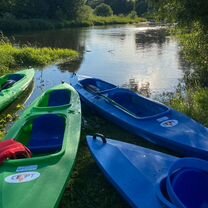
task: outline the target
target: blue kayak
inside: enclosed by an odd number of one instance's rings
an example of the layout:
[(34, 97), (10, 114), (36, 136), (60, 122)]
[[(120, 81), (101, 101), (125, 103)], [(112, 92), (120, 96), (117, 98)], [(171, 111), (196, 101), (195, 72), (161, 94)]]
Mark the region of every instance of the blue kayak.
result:
[(208, 199), (207, 195), (208, 191), (208, 162), (205, 160), (194, 158), (184, 158), (180, 159), (166, 154), (134, 145), (109, 139), (105, 139), (102, 135), (96, 135), (94, 136), (87, 136), (87, 142), (91, 153), (104, 174), (107, 178), (117, 190), (132, 207), (147, 208), (160, 208), (164, 207), (173, 208), (208, 208)]
[(149, 99), (127, 89), (117, 87), (114, 85), (98, 79), (92, 78), (86, 78), (79, 81), (74, 77), (71, 82), (80, 95), (82, 101), (107, 119), (132, 133), (158, 145), (168, 148), (179, 153), (184, 156), (191, 156), (200, 157), (204, 159), (208, 159), (208, 129), (194, 120), (158, 102)]

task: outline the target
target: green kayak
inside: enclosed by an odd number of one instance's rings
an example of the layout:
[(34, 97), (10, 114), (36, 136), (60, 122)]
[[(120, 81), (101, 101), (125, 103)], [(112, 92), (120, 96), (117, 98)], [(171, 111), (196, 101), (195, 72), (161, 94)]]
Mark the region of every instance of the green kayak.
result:
[(33, 79), (34, 75), (35, 74), (34, 69), (27, 69), (25, 70), (19, 71), (15, 73), (13, 73), (7, 74), (1, 77), (0, 78), (0, 110), (2, 110), (12, 102), (26, 89)]
[(79, 142), (81, 125), (81, 108), (79, 96), (77, 92), (69, 85), (64, 83), (47, 91), (34, 102), (23, 114), (10, 130), (2, 143), (5, 143), (12, 138), (24, 145), (32, 152), (32, 158), (12, 159), (6, 160), (0, 167), (0, 182), (1, 186), (0, 191), (0, 208), (52, 208), (58, 206), (74, 164)]

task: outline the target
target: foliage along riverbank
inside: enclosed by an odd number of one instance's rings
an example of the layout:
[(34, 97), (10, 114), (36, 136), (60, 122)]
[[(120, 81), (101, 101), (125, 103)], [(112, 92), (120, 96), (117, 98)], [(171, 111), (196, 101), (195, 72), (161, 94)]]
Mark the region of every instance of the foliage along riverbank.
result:
[(20, 31), (39, 30), (43, 30), (58, 29), (76, 27), (83, 27), (101, 25), (123, 24), (138, 24), (147, 21), (143, 18), (137, 17), (133, 18), (126, 16), (113, 16), (105, 17), (97, 16), (93, 16), (89, 19), (77, 20), (62, 20), (58, 21), (58, 20), (37, 19), (0, 19), (0, 29), (4, 32)]
[(171, 0), (163, 1), (158, 4), (160, 8), (159, 17), (167, 20), (171, 22), (177, 22), (177, 27), (174, 33), (180, 42), (181, 50), (182, 55), (189, 64), (187, 72), (185, 70), (184, 79), (185, 89), (180, 90), (180, 86), (178, 92), (174, 96), (170, 102), (170, 105), (176, 109), (188, 115), (197, 120), (208, 127), (208, 69), (208, 36), (207, 11), (208, 1), (198, 0), (200, 1), (188, 0), (181, 1)]
[(18, 68), (23, 67), (38, 66), (42, 66), (56, 62), (60, 62), (64, 60), (71, 61), (78, 60), (79, 56), (78, 52), (68, 49), (64, 49), (42, 48), (36, 48), (27, 46), (19, 47), (14, 45), (16, 44), (13, 44), (6, 38), (2, 35), (0, 38), (0, 52), (1, 56), (0, 63), (0, 72), (6, 71), (6, 70)]

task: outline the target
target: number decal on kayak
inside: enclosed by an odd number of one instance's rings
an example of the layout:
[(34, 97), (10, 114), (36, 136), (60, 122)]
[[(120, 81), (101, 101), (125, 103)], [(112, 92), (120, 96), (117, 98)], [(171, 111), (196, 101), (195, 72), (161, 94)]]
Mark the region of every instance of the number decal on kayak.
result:
[(163, 122), (160, 124), (162, 127), (168, 128), (176, 126), (178, 123), (178, 121), (176, 120), (167, 120)]
[(5, 182), (10, 183), (23, 183), (32, 181), (36, 179), (40, 176), (40, 173), (38, 172), (22, 172), (24, 173), (19, 173), (8, 176), (5, 178)]

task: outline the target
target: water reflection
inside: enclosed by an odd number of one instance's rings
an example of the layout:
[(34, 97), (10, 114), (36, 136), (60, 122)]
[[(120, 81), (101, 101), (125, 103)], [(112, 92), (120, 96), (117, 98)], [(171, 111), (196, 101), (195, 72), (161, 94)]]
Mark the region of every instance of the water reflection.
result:
[(141, 48), (145, 49), (148, 48), (152, 48), (156, 43), (157, 47), (162, 48), (163, 44), (166, 42), (168, 42), (167, 34), (167, 30), (164, 28), (159, 28), (153, 29), (155, 28), (144, 31), (140, 31), (135, 34), (135, 39), (137, 51), (138, 50)]
[(32, 82), (26, 90), (12, 103), (8, 106), (0, 113), (1, 119), (0, 126), (0, 130), (4, 129), (6, 127), (7, 130), (12, 124), (12, 120), (13, 122), (23, 110), (24, 108), (25, 103), (29, 100), (30, 97), (33, 92), (34, 86), (34, 82)]
[[(39, 47), (43, 47), (62, 48), (69, 48), (82, 52), (85, 50), (85, 42), (86, 38), (85, 36), (86, 34), (85, 29), (81, 29), (77, 30), (72, 28), (73, 29), (61, 30), (55, 30), (45, 31), (21, 33), (14, 35), (15, 40), (21, 45), (26, 44)], [(9, 38), (12, 39), (13, 36)]]
[(179, 81), (177, 80), (183, 76), (182, 70), (183, 66), (180, 62), (179, 46), (176, 40), (167, 36), (165, 29), (160, 27), (150, 27), (122, 26), (109, 26), (85, 28), (78, 28), (62, 30), (47, 31), (27, 33), (23, 33), (15, 35), (16, 40), (21, 43), (29, 42), (38, 46), (44, 46), (76, 49), (80, 51), (82, 59), (78, 62), (72, 63), (66, 63), (59, 65), (53, 65), (45, 68), (43, 72), (44, 79), (46, 79), (45, 86), (50, 86), (56, 83), (60, 83), (63, 77), (67, 82), (71, 72), (78, 71), (79, 74), (100, 78), (120, 86), (129, 82), (129, 79), (134, 78), (140, 83), (149, 83), (149, 89), (151, 89), (151, 95), (158, 94), (164, 91), (174, 91)]
[(151, 95), (150, 83), (149, 82), (139, 83), (139, 81), (134, 78), (130, 78), (132, 79), (129, 79), (129, 82), (122, 85), (121, 87), (127, 88), (146, 97), (150, 97)]
[(57, 65), (58, 69), (60, 69), (61, 72), (67, 71), (73, 73), (73, 72), (77, 72), (79, 69), (81, 64), (81, 60), (77, 60), (77, 61), (68, 62), (62, 63)]

